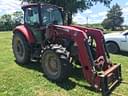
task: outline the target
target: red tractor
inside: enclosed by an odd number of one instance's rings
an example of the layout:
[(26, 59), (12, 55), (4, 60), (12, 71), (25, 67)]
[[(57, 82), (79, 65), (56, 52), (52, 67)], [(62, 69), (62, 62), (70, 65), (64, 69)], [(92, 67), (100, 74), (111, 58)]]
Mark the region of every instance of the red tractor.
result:
[(24, 64), (26, 64), (33, 60), (40, 61), (42, 66), (43, 71), (46, 77), (51, 80), (54, 81), (63, 81), (63, 80), (68, 78), (71, 72), (72, 68), (72, 62), (76, 62), (74, 63), (81, 65), (85, 80), (94, 88), (101, 91), (104, 96), (108, 96), (109, 92), (110, 93), (114, 86), (118, 84), (121, 80), (121, 65), (119, 64), (114, 64), (110, 62), (110, 57), (107, 51), (105, 44), (104, 36), (102, 31), (97, 29), (87, 28), (79, 27), (81, 26), (64, 25), (64, 13), (62, 9), (54, 5), (46, 4), (31, 4), (22, 6), (24, 13), (24, 24), (16, 27), (13, 31), (13, 37), (12, 44), (14, 55), (16, 59), (17, 63)]

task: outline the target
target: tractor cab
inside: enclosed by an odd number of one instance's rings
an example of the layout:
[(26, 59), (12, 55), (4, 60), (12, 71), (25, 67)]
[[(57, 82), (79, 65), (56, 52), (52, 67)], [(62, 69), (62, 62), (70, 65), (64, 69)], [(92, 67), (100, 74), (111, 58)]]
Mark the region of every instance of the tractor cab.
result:
[(57, 25), (63, 25), (63, 18), (62, 9), (54, 5), (46, 4), (47, 5), (43, 4), (29, 4), (31, 5), (26, 5), (22, 6), (22, 8), (24, 12), (24, 23), (33, 34), (36, 40), (36, 41), (40, 43), (43, 40), (41, 40), (43, 35), (44, 35), (45, 32), (42, 33), (42, 29), (44, 32), (48, 26), (52, 24)]

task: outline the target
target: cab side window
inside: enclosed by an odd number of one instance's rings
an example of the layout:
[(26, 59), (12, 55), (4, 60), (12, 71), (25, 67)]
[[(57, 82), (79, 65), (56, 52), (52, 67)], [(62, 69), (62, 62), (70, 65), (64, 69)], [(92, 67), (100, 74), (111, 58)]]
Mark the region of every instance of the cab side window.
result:
[(50, 12), (48, 12), (47, 8), (42, 8), (42, 16), (43, 24), (44, 26), (48, 26), (50, 23)]
[(25, 23), (26, 23), (31, 26), (34, 26), (35, 24), (39, 24), (39, 18), (38, 7), (33, 7), (31, 8), (27, 8), (25, 11)]

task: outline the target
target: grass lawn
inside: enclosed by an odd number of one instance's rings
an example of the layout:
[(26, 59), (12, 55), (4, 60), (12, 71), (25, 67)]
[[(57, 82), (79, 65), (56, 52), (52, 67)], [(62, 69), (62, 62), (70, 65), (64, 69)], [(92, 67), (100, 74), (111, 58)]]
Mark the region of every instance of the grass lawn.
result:
[[(32, 63), (27, 65), (19, 65), (15, 63), (15, 59), (12, 53), (11, 42), (12, 36), (12, 32), (0, 32), (0, 96), (101, 96), (101, 94), (93, 91), (88, 87), (87, 88), (87, 83), (82, 76), (79, 70), (76, 70), (69, 79), (63, 83), (59, 83), (57, 84), (50, 81), (46, 79), (41, 71), (40, 64), (36, 64)], [(122, 71), (123, 79), (128, 82), (128, 53), (121, 53), (121, 55), (111, 55), (113, 62), (117, 62), (122, 64)], [(122, 96), (128, 96), (128, 85), (124, 84), (120, 84), (114, 91), (115, 92), (123, 94)], [(111, 95), (114, 96), (118, 96), (116, 95)]]

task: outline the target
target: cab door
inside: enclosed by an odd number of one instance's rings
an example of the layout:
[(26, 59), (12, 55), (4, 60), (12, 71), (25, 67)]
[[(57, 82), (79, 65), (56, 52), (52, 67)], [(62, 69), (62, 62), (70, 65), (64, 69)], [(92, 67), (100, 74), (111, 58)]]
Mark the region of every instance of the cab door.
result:
[(26, 8), (25, 11), (25, 17), (24, 15), (25, 19), (24, 17), (25, 24), (32, 33), (34, 36), (37, 42), (41, 43), (42, 37), (42, 33), (40, 29), (40, 25), (39, 14), (39, 7), (37, 6), (33, 6), (29, 8)]

